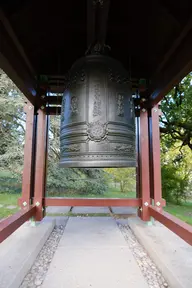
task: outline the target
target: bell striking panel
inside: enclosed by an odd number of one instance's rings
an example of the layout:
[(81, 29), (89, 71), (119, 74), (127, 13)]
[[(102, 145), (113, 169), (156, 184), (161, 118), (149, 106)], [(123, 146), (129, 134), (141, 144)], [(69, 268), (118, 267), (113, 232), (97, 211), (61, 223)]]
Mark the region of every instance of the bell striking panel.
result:
[(131, 88), (127, 71), (122, 66), (119, 62), (109, 57), (101, 55), (89, 55), (78, 60), (72, 67), (69, 74), (69, 81), (63, 96), (61, 115), (61, 129), (60, 144), (61, 152), (60, 167), (132, 167), (136, 166), (135, 145), (135, 119)]

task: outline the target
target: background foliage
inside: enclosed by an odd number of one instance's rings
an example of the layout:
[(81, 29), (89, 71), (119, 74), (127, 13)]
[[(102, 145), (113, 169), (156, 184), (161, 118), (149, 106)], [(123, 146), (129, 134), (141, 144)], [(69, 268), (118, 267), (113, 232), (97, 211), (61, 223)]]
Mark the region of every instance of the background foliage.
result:
[[(167, 201), (172, 202), (180, 203), (184, 200), (191, 197), (192, 185), (192, 91), (192, 73), (183, 79), (179, 85), (173, 88), (161, 102), (161, 108), (163, 113), (160, 124), (161, 137), (162, 179), (163, 196)], [(71, 168), (63, 169), (59, 169), (58, 165), (60, 152), (59, 148), (60, 122), (60, 116), (50, 118), (49, 145), (48, 178), (47, 179), (47, 192), (51, 195), (102, 195), (108, 191), (108, 183), (114, 183), (114, 186), (119, 187), (122, 195), (126, 195), (127, 191), (135, 191), (135, 169), (126, 168), (86, 169)], [(0, 69), (0, 193), (7, 191), (17, 193), (21, 191), (21, 184), (23, 164), (24, 139), (25, 131), (25, 114), (23, 110), (25, 99), (22, 94), (8, 77)]]
[(191, 198), (192, 184), (192, 112), (192, 73), (190, 73), (175, 87), (171, 90), (169, 94), (165, 96), (161, 103), (162, 114), (160, 125), (161, 136), (162, 180), (163, 196), (167, 201), (172, 202), (180, 203), (188, 198)]

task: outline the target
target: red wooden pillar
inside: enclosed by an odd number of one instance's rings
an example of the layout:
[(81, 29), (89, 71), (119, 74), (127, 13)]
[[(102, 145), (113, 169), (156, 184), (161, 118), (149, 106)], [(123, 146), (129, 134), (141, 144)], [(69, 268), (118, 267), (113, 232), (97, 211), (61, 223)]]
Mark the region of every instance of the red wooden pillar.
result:
[(157, 104), (156, 106), (151, 109), (151, 131), (150, 135), (152, 138), (150, 142), (151, 142), (152, 161), (151, 160), (152, 167), (152, 171), (151, 175), (152, 179), (152, 189), (153, 193), (154, 205), (162, 209), (162, 204), (163, 206), (162, 199), (162, 194), (161, 173), (161, 169), (160, 148), (160, 139), (159, 118), (159, 109)]
[(46, 169), (47, 147), (48, 132), (46, 112), (40, 109), (38, 111), (37, 122), (37, 126), (36, 147), (36, 156), (35, 171), (35, 175), (34, 196), (34, 205), (35, 203), (37, 209), (36, 210), (35, 221), (41, 221), (44, 216), (44, 206), (43, 199), (45, 195), (46, 175)]
[[(137, 198), (141, 198), (140, 183), (140, 118), (138, 117), (136, 117), (136, 152), (137, 158), (136, 175), (136, 196)], [(141, 217), (141, 207), (139, 207), (138, 210), (138, 216)]]
[(142, 220), (146, 221), (150, 221), (149, 208), (148, 210), (150, 203), (150, 183), (149, 162), (149, 137), (148, 116), (148, 111), (144, 109), (142, 109), (140, 113), (140, 127), (139, 131), (140, 135), (139, 140), (140, 138), (139, 145), (139, 171), (140, 176), (139, 181), (140, 179), (140, 186), (139, 184), (140, 190), (140, 195), (142, 199), (142, 207), (140, 208), (141, 212), (140, 216)]
[(26, 130), (25, 135), (24, 156), (24, 165), (23, 169), (22, 186), (22, 195), (20, 203), (21, 208), (23, 208), (30, 205), (32, 200), (31, 197), (31, 191), (32, 171), (32, 166), (33, 148), (34, 134), (33, 136), (34, 118), (34, 105), (27, 103), (23, 111), (26, 113)]

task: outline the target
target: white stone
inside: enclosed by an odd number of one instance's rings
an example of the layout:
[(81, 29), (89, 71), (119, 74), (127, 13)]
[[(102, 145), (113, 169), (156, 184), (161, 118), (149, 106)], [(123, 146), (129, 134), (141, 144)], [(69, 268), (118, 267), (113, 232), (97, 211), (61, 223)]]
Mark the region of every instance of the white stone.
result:
[(185, 242), (175, 234), (169, 230), (163, 225), (156, 221), (154, 225), (150, 226), (146, 226), (142, 221), (137, 218), (129, 218), (128, 222), (131, 228), (141, 244), (145, 247), (149, 255), (163, 274), (163, 280), (161, 273), (157, 273), (158, 278), (159, 278), (161, 283), (165, 283), (163, 281), (164, 277), (170, 286), (170, 287), (179, 288), (187, 288), (191, 287), (192, 279), (192, 246), (191, 246)]

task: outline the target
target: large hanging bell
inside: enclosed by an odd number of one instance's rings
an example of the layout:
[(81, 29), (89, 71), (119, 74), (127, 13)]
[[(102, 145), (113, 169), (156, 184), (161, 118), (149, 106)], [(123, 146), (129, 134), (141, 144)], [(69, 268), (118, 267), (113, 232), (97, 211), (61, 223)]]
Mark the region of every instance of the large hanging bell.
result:
[(60, 167), (131, 167), (136, 166), (135, 145), (135, 118), (131, 87), (128, 74), (119, 62), (109, 57), (101, 55), (88, 55), (78, 60), (72, 67), (69, 73), (69, 80), (65, 91), (63, 97), (61, 113), (60, 162)]

